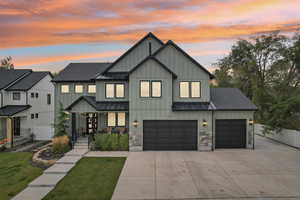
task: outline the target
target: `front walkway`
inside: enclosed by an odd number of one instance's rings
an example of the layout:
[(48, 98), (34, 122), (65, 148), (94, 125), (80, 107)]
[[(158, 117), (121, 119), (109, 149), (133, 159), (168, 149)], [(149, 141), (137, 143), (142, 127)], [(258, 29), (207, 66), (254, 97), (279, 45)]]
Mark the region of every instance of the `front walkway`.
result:
[(26, 188), (11, 200), (40, 200), (48, 194), (56, 185), (59, 181), (63, 179), (66, 175), (84, 155), (88, 152), (88, 148), (87, 139), (79, 139), (73, 150), (69, 151), (66, 155), (59, 160), (52, 166), (46, 170), (45, 170), (43, 174), (29, 184), (27, 188)]
[(242, 149), (237, 149), (219, 150), (212, 152), (180, 151), (176, 152), (167, 151), (147, 152), (130, 152), (127, 159), (111, 200), (162, 199), (241, 199), (246, 198), (263, 199), (300, 199), (300, 151), (258, 136), (256, 136), (256, 150)]

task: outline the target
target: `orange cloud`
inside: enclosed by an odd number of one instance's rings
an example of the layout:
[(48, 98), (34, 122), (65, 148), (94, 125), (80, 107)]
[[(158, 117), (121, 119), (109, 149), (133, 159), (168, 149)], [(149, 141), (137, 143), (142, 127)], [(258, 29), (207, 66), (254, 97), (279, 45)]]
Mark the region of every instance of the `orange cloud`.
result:
[(194, 56), (201, 56), (216, 55), (223, 55), (229, 53), (229, 50), (188, 50), (189, 55)]

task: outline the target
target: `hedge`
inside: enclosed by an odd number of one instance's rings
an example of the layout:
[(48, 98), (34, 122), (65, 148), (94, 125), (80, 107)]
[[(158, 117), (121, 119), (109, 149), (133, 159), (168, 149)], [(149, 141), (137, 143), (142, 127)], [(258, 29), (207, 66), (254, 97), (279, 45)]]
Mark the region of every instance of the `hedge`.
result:
[(95, 137), (95, 146), (94, 144), (95, 150), (106, 151), (128, 151), (129, 149), (129, 139), (128, 134), (96, 134)]

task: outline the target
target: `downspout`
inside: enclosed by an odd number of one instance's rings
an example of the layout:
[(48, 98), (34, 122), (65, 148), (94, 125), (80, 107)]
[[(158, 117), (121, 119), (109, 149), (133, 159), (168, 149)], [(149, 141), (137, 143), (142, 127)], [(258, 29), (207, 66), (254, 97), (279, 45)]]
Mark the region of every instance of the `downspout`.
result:
[(26, 91), (26, 105), (28, 105), (28, 91)]
[(2, 90), (0, 91), (1, 97), (1, 107), (3, 107), (3, 91)]
[(215, 145), (214, 134), (215, 136), (214, 131), (214, 112), (216, 109), (215, 104), (214, 106), (213, 102), (210, 102), (212, 109), (211, 107), (212, 111), (212, 121), (211, 119), (212, 125), (212, 151), (216, 150), (215, 149)]

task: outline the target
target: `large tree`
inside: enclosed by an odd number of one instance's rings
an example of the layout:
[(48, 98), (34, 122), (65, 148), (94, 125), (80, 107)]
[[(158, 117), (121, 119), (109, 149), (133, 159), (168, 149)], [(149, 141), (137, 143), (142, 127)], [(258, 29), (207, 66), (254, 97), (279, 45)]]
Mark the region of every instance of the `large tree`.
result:
[(300, 36), (296, 35), (293, 39), (277, 34), (279, 33), (275, 33), (268, 35), (264, 35), (246, 40), (240, 40), (232, 46), (230, 54), (222, 59), (216, 64), (220, 67), (215, 72), (219, 87), (238, 87), (258, 106), (259, 110), (256, 116), (258, 120), (268, 125), (273, 129), (280, 129), (281, 127), (296, 128), (300, 128), (294, 120), (299, 120), (300, 91), (299, 87), (300, 73)]
[(2, 67), (6, 69), (14, 69), (14, 64), (12, 62), (12, 58), (13, 57), (10, 56), (6, 57), (2, 59), (1, 59), (0, 63), (1, 61), (0, 67)]

